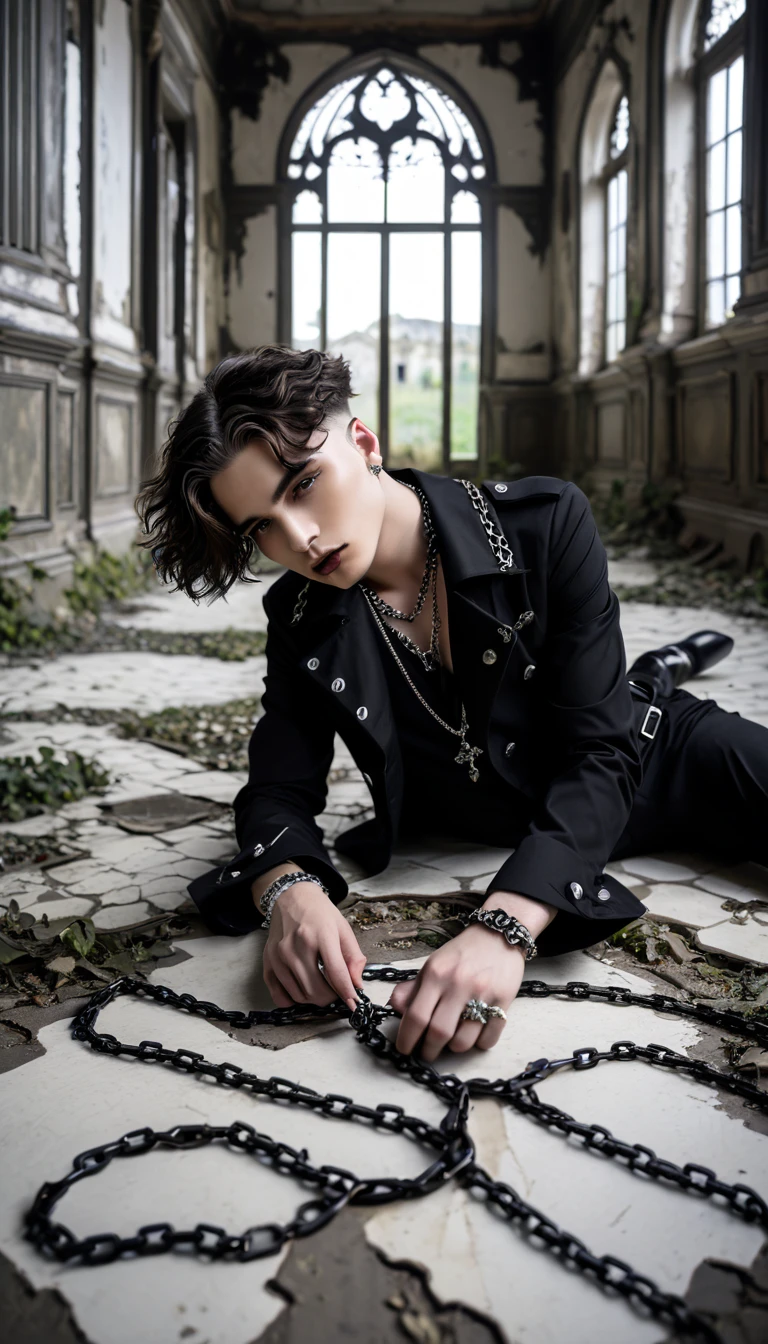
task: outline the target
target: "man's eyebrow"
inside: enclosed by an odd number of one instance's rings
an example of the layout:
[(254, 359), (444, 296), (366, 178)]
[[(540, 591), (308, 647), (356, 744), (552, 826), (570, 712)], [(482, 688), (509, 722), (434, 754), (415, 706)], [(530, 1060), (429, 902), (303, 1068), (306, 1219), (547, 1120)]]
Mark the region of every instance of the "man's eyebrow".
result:
[[(293, 478), (306, 468), (308, 464), (312, 459), (312, 455), (304, 461), (287, 468), (273, 493), (271, 500), (273, 504), (279, 501), (288, 488)], [(236, 526), (235, 530), (239, 535), (246, 528), (259, 519), (259, 514), (248, 518)]]

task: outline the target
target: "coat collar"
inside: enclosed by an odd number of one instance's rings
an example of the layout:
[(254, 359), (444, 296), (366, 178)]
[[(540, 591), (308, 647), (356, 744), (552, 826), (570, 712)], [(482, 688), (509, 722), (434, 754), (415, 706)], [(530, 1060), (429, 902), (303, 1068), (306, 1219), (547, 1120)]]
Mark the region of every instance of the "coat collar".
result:
[[(440, 552), (447, 588), (455, 588), (476, 578), (503, 574), (491, 549), (480, 515), (473, 506), (464, 486), (456, 479), (406, 467), (387, 471), (395, 480), (419, 486), (426, 496), (439, 539)], [(341, 618), (351, 616), (365, 600), (357, 584), (346, 590), (313, 583), (307, 608), (307, 624), (333, 616)], [(522, 573), (527, 572), (518, 568), (507, 573)]]

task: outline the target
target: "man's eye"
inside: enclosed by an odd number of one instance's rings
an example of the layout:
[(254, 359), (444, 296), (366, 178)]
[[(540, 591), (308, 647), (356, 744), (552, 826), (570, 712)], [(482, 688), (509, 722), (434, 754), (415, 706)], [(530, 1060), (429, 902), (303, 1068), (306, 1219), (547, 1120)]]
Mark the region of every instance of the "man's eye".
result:
[[(314, 482), (320, 474), (320, 471), (313, 475), (303, 478), (294, 488), (291, 493), (295, 499), (299, 492), (304, 493), (308, 493)], [(270, 519), (262, 519), (252, 524), (244, 535), (251, 536), (262, 533), (269, 527)], [(304, 489), (305, 485), (308, 489)]]
[(294, 489), (293, 492), (294, 498), (299, 492), (308, 493), (308, 490), (304, 490), (303, 487), (308, 485), (309, 489), (320, 474), (319, 472), (302, 479)]

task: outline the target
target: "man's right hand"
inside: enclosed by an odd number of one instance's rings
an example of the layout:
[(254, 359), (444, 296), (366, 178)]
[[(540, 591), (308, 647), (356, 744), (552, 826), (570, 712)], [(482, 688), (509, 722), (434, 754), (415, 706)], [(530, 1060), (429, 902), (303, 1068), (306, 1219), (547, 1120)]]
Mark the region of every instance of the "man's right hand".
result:
[[(282, 893), (274, 905), (263, 960), (264, 983), (277, 1007), (288, 1007), (295, 1003), (329, 1004), (337, 997), (343, 999), (352, 1010), (357, 1006), (356, 986), (362, 987), (362, 973), (366, 961), (349, 924), (333, 903), (314, 882), (297, 882)], [(324, 973), (319, 970), (318, 957), (323, 961)]]

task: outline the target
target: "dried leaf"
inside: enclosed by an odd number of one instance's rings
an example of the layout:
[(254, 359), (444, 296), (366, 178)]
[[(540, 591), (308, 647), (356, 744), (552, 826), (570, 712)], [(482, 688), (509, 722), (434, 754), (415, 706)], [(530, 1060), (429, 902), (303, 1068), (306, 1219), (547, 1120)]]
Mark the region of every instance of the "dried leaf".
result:
[(85, 971), (99, 980), (110, 984), (114, 977), (100, 967), (95, 965), (86, 959), (81, 957), (76, 962), (76, 969)]
[(736, 1066), (738, 1070), (755, 1070), (758, 1076), (768, 1076), (768, 1051), (764, 1050), (757, 1046), (751, 1046), (741, 1056), (739, 1061)]
[(691, 950), (681, 936), (673, 931), (669, 930), (664, 933), (664, 940), (668, 945), (672, 956), (678, 964), (686, 964), (700, 958), (702, 954)]
[(48, 969), (62, 975), (68, 975), (74, 970), (76, 963), (76, 959), (72, 956), (61, 955), (54, 958), (46, 964)]
[(112, 955), (105, 960), (103, 964), (104, 966), (117, 971), (121, 974), (131, 976), (134, 970), (134, 963), (130, 953), (124, 951)]
[(15, 947), (7, 940), (0, 938), (0, 965), (7, 965), (25, 955), (27, 951), (23, 948)]

